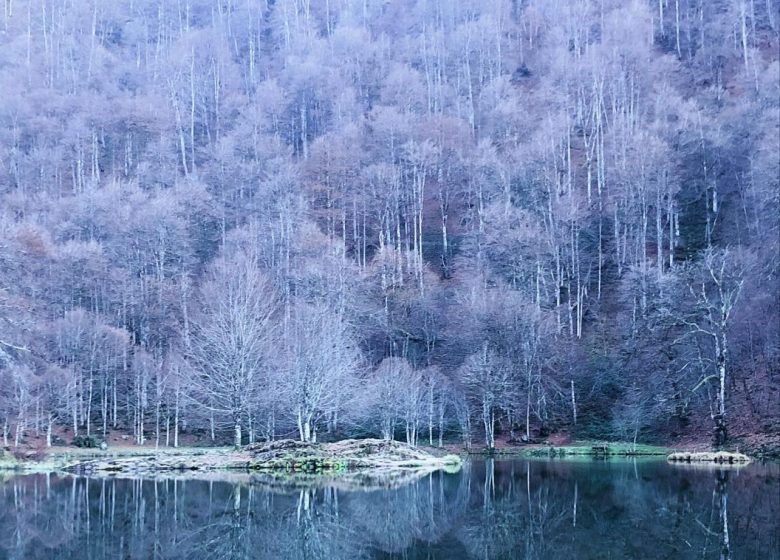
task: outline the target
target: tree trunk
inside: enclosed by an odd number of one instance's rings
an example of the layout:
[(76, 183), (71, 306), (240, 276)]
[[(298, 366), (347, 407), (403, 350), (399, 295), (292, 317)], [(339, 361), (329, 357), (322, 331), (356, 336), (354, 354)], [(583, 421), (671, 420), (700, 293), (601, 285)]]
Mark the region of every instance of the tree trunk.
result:
[(723, 333), (720, 339), (716, 339), (716, 358), (718, 378), (717, 411), (713, 418), (714, 422), (714, 444), (716, 448), (720, 448), (726, 443), (727, 437), (726, 406), (725, 401), (726, 379), (726, 337)]
[(106, 439), (107, 438), (108, 416), (108, 382), (105, 378), (104, 381), (102, 395), (102, 404), (101, 408), (102, 420), (102, 426), (103, 438)]
[(442, 402), (439, 403), (438, 428), (438, 447), (443, 447), (443, 436), (444, 414), (444, 406)]
[(490, 407), (487, 403), (483, 403), (483, 419), (485, 434), (486, 447), (492, 450), (494, 447), (494, 414)]
[(159, 398), (158, 398), (155, 409), (155, 448), (159, 448), (161, 432), (160, 434), (160, 420), (161, 404)]
[(298, 414), (298, 425), (300, 438), (302, 442), (308, 442), (312, 441), (312, 427), (311, 418), (300, 412)]
[(429, 398), (428, 425), (429, 445), (433, 447), (433, 423), (434, 413), (433, 390), (433, 386), (432, 382), (429, 382)]
[(53, 418), (51, 413), (49, 413), (47, 420), (46, 442), (46, 446), (51, 448), (52, 444), (52, 432)]
[(21, 417), (18, 417), (15, 429), (14, 447), (19, 447), (23, 433), (23, 422)]
[(680, 33), (680, 17), (679, 0), (675, 0), (675, 29), (676, 49), (678, 58), (682, 58), (681, 52)]
[(575, 395), (575, 391), (574, 380), (571, 380), (571, 397), (572, 407), (573, 419), (573, 423), (576, 427), (577, 421), (577, 413)]
[(526, 415), (525, 422), (526, 432), (525, 434), (527, 442), (530, 442), (530, 419), (531, 401), (531, 397), (530, 380), (528, 386), (528, 390), (526, 404)]
[(466, 448), (466, 449), (470, 450), (472, 447), (471, 424), (469, 415), (467, 410), (465, 416), (465, 420), (462, 426), (463, 436)]
[(175, 403), (174, 420), (174, 447), (178, 449), (179, 443), (179, 392), (177, 387)]
[(76, 437), (78, 434), (78, 429), (77, 408), (76, 401), (74, 400), (72, 411), (73, 436)]
[(299, 433), (299, 437), (302, 442), (307, 441), (307, 435), (305, 432), (303, 417), (301, 412), (299, 409), (297, 416), (297, 422)]
[(236, 419), (234, 427), (234, 447), (238, 450), (241, 446), (242, 439), (241, 432), (241, 428), (240, 421)]

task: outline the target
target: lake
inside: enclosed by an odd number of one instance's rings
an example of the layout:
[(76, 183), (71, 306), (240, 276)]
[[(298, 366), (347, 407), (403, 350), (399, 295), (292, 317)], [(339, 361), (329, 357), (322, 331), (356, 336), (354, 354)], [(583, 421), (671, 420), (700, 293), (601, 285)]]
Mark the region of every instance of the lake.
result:
[(0, 559), (262, 559), (505, 559), (602, 558), (681, 559), (780, 559), (780, 469), (777, 464), (756, 464), (737, 470), (668, 465), (665, 461), (589, 460), (582, 461), (544, 460), (470, 460), (458, 474), (430, 473), (392, 488), (355, 489), (336, 482), (314, 487), (298, 488), (244, 475), (229, 480), (161, 479), (96, 479), (50, 475), (0, 476)]

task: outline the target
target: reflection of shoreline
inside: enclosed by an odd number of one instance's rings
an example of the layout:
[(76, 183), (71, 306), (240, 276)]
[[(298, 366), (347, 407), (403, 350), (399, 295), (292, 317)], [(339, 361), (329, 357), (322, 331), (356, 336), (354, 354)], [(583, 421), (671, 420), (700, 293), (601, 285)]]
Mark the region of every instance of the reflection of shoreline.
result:
[(668, 455), (667, 461), (671, 463), (706, 463), (722, 465), (728, 465), (747, 464), (751, 463), (751, 458), (741, 453), (721, 451), (715, 452), (676, 452)]
[[(171, 477), (154, 479), (119, 476), (94, 478), (72, 475), (35, 475), (15, 477), (0, 487), (0, 534), (17, 534), (20, 538), (0, 540), (0, 557), (25, 558), (166, 558), (188, 560), (204, 558), (258, 559), (271, 558), (347, 560), (375, 557), (372, 550), (400, 553), (422, 542), (438, 540), (451, 531), (468, 504), (467, 476), (448, 474), (429, 469), (404, 469), (401, 478), (381, 482), (390, 486), (349, 487), (339, 478), (314, 477), (293, 483), (317, 483), (315, 487), (297, 487), (261, 473), (236, 473), (229, 480), (209, 477), (212, 473), (189, 473), (206, 476), (201, 479)], [(45, 542), (39, 528), (44, 526), (54, 534)]]
[(331, 488), (351, 492), (366, 492), (396, 489), (411, 484), (428, 475), (440, 471), (447, 473), (449, 471), (435, 467), (369, 469), (343, 472), (333, 474), (325, 473), (314, 474), (278, 472), (239, 472), (234, 470), (166, 471), (143, 473), (98, 471), (85, 475), (70, 473), (59, 473), (58, 476), (79, 478), (93, 481), (114, 480), (129, 480), (153, 482), (182, 481), (215, 482), (259, 487), (264, 490), (281, 493), (296, 492), (301, 489)]
[(693, 462), (689, 463), (681, 462), (675, 462), (669, 461), (667, 464), (672, 468), (680, 470), (703, 471), (732, 471), (741, 470), (754, 464), (752, 463), (738, 463), (728, 464), (709, 462)]
[[(773, 549), (779, 540), (766, 531), (778, 508), (768, 499), (780, 480), (778, 466), (757, 464), (740, 474), (726, 469), (681, 469), (663, 462), (615, 461), (586, 464), (561, 461), (467, 460), (459, 474), (417, 471), (400, 473), (400, 478), (360, 487), (318, 475), (282, 477), (265, 473), (164, 473), (154, 478), (130, 474), (99, 477), (25, 475), (0, 484), (0, 534), (16, 536), (0, 541), (0, 557), (53, 559), (114, 557), (195, 560), (202, 558), (275, 558), (335, 560), (422, 558), (463, 558), (498, 559), (603, 558), (606, 535), (612, 557), (673, 558), (681, 552), (697, 551), (700, 559), (767, 558), (759, 551)], [(644, 548), (647, 543), (656, 543), (651, 552)]]

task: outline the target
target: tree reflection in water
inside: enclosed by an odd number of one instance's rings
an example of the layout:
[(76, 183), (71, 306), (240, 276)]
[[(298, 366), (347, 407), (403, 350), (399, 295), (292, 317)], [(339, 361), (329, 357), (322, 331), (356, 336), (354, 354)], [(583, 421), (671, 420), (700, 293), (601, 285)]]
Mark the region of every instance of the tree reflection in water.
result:
[(18, 559), (115, 558), (227, 559), (284, 558), (298, 559), (427, 558), (646, 558), (778, 558), (778, 467), (754, 465), (740, 471), (674, 468), (663, 463), (503, 461), (470, 461), (459, 474), (431, 473), (400, 487), (384, 489), (345, 489), (332, 484), (319, 487), (269, 486), (249, 477), (239, 481), (112, 479), (94, 479), (40, 475), (0, 479), (0, 558)]
[(720, 530), (720, 556), (721, 560), (731, 560), (731, 554), (729, 536), (728, 513), (728, 491), (729, 471), (725, 470), (723, 471), (717, 471), (715, 493), (719, 506)]

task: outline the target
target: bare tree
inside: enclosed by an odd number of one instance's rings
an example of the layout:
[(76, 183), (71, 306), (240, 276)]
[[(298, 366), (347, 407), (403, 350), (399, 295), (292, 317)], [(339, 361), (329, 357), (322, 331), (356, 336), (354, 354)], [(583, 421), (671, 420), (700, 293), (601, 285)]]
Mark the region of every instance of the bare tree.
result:
[(680, 343), (691, 336), (700, 340), (705, 346), (707, 356), (703, 358), (706, 374), (697, 384), (694, 391), (703, 385), (715, 383), (715, 405), (711, 412), (714, 425), (714, 444), (720, 448), (727, 440), (727, 397), (726, 390), (731, 366), (729, 362), (729, 333), (734, 310), (739, 301), (744, 282), (745, 265), (739, 254), (729, 250), (720, 250), (709, 248), (704, 253), (701, 263), (692, 267), (687, 284), (690, 295), (692, 307), (680, 317), (680, 321), (687, 331), (675, 342)]
[(367, 395), (370, 403), (365, 413), (378, 424), (380, 436), (386, 440), (393, 440), (397, 426), (403, 415), (402, 402), (403, 393), (408, 389), (407, 383), (411, 376), (411, 368), (406, 359), (395, 357), (387, 357), (377, 367), (366, 385)]
[(276, 299), (270, 281), (261, 273), (252, 259), (246, 255), (237, 255), (233, 258), (218, 261), (213, 267), (208, 280), (201, 290), (202, 308), (197, 316), (193, 317), (191, 356), (194, 374), (191, 380), (190, 396), (210, 412), (224, 417), (232, 428), (234, 445), (240, 446), (243, 438), (242, 429), (249, 429), (255, 405), (264, 386), (264, 378), (269, 375), (268, 358), (272, 351), (275, 334), (274, 315), (277, 311)]
[[(127, 429), (140, 444), (153, 429), (160, 444), (191, 428), (242, 441), (293, 433), (310, 440), (324, 428), (334, 437), (375, 432), (391, 438), (403, 426), (412, 442), (426, 429), (428, 444), (457, 423), (468, 443), (476, 418), (488, 434), (506, 428), (574, 430), (608, 430), (614, 414), (632, 402), (633, 385), (690, 415), (706, 416), (708, 404), (722, 441), (727, 409), (746, 406), (756, 430), (772, 425), (778, 398), (770, 391), (780, 366), (777, 238), (780, 233), (777, 137), (777, 0), (514, 1), (400, 0), (388, 3), (353, 0), (30, 2), (5, 1), (0, 21), (0, 147), (0, 376), (26, 371), (22, 393), (1, 387), (0, 418), (12, 440), (21, 396), (23, 437), (61, 429), (92, 435)], [(401, 400), (373, 405), (362, 384), (380, 388), (395, 357), (409, 361), (398, 378), (413, 390), (380, 389)], [(718, 260), (727, 246), (728, 262), (755, 262), (755, 274), (741, 276)], [(367, 375), (345, 375), (354, 359), (365, 360)], [(320, 323), (339, 325), (335, 332), (315, 332)], [(647, 428), (664, 430), (660, 411)], [(679, 425), (695, 437), (702, 424)], [(506, 374), (505, 389), (489, 389)]]
[(495, 431), (497, 416), (501, 408), (511, 397), (515, 384), (511, 369), (504, 359), (489, 348), (488, 343), (484, 342), (480, 351), (470, 356), (461, 369), (461, 376), (471, 398), (479, 408), (484, 430), (486, 447), (492, 450), (495, 446)]
[(327, 418), (337, 425), (339, 413), (348, 405), (351, 394), (356, 388), (355, 374), (361, 362), (360, 352), (354, 339), (350, 327), (343, 316), (323, 304), (311, 304), (299, 303), (294, 310), (289, 338), (288, 364), (284, 379), (284, 393), (289, 409), (295, 419), (301, 441), (316, 441), (318, 425)]

